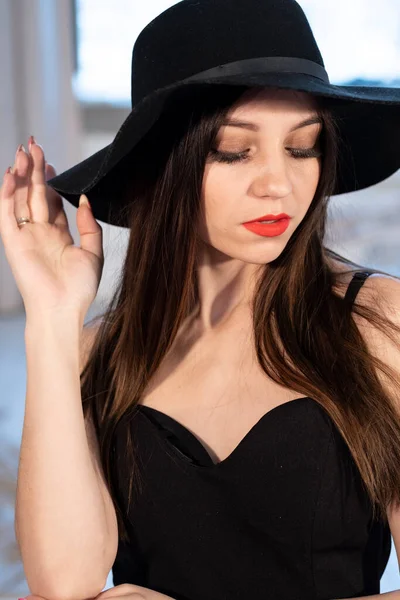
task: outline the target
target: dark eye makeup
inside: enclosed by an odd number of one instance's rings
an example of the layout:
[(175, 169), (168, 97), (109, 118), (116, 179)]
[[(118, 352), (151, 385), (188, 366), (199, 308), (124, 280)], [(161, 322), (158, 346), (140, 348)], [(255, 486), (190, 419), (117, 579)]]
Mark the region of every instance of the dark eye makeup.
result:
[[(249, 150), (244, 151), (239, 153), (232, 153), (219, 151), (213, 148), (210, 152), (211, 157), (218, 162), (221, 162), (231, 164), (235, 162), (239, 162), (243, 161), (247, 159)], [(304, 149), (288, 148), (289, 151), (295, 159), (302, 159), (319, 158), (323, 155), (320, 149), (317, 145), (317, 147)]]

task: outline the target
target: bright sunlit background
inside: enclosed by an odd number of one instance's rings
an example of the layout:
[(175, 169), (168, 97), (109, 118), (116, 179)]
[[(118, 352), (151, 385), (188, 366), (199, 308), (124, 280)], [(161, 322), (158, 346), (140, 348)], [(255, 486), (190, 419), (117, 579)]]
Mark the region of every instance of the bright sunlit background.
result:
[[(139, 33), (152, 19), (176, 2), (165, 0), (0, 0), (0, 170), (13, 163), (15, 150), (20, 143), (26, 144), (29, 135), (34, 134), (45, 150), (47, 160), (60, 172), (111, 143), (130, 110), (131, 57), (133, 45)], [(366, 85), (400, 87), (400, 0), (299, 0), (313, 29), (332, 83), (342, 85)], [(25, 316), (22, 300), (10, 270), (0, 240), (0, 396), (0, 600), (16, 599), (30, 593), (26, 583), (13, 526), (16, 481), (25, 405), (26, 371), (24, 338)], [(330, 210), (329, 246), (356, 262), (400, 275), (400, 170), (385, 181), (366, 190), (332, 199)], [(126, 246), (128, 233), (102, 222), (105, 264), (98, 294), (87, 316), (87, 321), (103, 310), (115, 286)], [(393, 544), (390, 560), (381, 582), (381, 593), (400, 588), (399, 570)], [(74, 240), (78, 243), (75, 208), (65, 201), (65, 207)], [(105, 589), (114, 585), (110, 575)]]

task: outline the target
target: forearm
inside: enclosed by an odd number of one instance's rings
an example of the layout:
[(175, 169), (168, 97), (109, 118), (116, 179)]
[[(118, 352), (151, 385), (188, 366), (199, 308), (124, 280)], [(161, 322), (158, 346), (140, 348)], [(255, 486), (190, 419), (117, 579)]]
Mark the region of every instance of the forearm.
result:
[(129, 584), (122, 584), (111, 588), (99, 594), (94, 600), (112, 600), (116, 598), (124, 598), (124, 600), (175, 600), (174, 598), (148, 588), (137, 585)]
[[(27, 393), (18, 474), (15, 513), (15, 529), (27, 582), (32, 593), (53, 600), (64, 600), (94, 597), (104, 587), (107, 575), (104, 563), (104, 550), (107, 540), (107, 531), (105, 510), (87, 440), (80, 392), (79, 357), (80, 323), (67, 318), (53, 323), (28, 324), (25, 334), (27, 371)], [(76, 582), (82, 582), (76, 589)]]

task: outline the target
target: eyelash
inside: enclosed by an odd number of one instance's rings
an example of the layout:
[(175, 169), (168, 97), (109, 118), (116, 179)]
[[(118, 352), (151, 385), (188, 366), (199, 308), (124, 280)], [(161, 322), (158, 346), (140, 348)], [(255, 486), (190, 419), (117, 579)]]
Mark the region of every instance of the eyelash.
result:
[[(219, 151), (212, 149), (210, 153), (215, 159), (218, 162), (222, 162), (230, 164), (243, 161), (248, 157), (247, 154), (248, 150), (238, 153), (227, 153)], [(289, 149), (293, 155), (294, 158), (299, 159), (318, 158), (322, 156), (322, 152), (314, 148), (308, 149)]]

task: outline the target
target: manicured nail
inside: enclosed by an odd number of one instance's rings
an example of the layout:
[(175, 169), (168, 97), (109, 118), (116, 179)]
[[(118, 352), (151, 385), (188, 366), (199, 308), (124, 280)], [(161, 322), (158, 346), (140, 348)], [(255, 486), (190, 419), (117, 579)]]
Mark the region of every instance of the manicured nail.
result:
[(86, 195), (81, 195), (79, 201), (79, 206), (83, 205), (81, 204), (86, 204), (91, 210), (91, 206), (88, 199)]
[(25, 148), (24, 148), (23, 144), (20, 144), (17, 149), (15, 157), (16, 160), (17, 157), (19, 152), (23, 151), (26, 152)]
[(5, 174), (6, 175), (10, 173), (12, 173), (12, 167), (10, 166), (6, 169)]
[(28, 144), (29, 152), (31, 151), (31, 146), (34, 144), (36, 144), (36, 141), (33, 135), (32, 134), (29, 138)]

